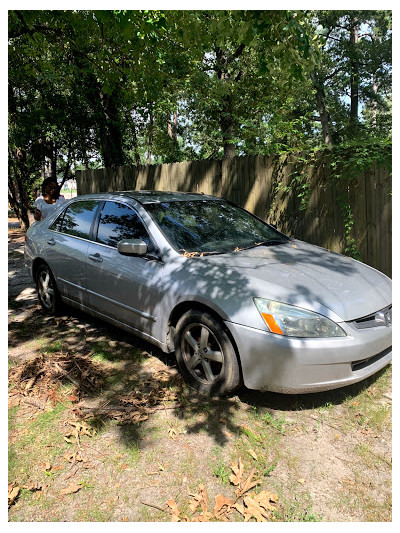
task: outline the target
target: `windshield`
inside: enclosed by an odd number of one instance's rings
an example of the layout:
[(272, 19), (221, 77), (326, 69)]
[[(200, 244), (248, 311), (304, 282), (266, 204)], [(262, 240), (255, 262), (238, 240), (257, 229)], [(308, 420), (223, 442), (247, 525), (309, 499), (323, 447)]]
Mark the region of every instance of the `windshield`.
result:
[(146, 208), (158, 225), (174, 249), (183, 255), (195, 256), (205, 254), (233, 252), (256, 246), (287, 243), (289, 239), (248, 212), (223, 200), (196, 200), (194, 201), (177, 201), (146, 204)]

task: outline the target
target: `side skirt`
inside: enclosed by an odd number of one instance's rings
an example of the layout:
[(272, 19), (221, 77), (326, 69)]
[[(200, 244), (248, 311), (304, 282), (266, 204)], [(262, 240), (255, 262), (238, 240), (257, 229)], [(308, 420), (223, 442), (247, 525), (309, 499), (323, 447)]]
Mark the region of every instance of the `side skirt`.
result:
[(163, 352), (168, 353), (173, 351), (168, 345), (149, 335), (126, 324), (101, 313), (97, 311), (95, 311), (81, 303), (70, 299), (63, 295), (62, 296), (62, 301), (71, 306), (79, 309), (97, 318), (99, 318), (117, 327), (135, 335), (155, 345), (160, 348)]

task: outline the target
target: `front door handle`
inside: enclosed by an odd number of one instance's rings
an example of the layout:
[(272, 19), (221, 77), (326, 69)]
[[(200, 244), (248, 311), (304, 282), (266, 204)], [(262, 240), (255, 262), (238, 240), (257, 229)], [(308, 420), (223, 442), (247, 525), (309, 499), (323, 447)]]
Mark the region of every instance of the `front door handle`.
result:
[(93, 255), (88, 255), (88, 258), (96, 262), (102, 262), (103, 260), (99, 253), (97, 253)]
[(50, 238), (47, 242), (49, 245), (53, 246), (57, 243), (56, 242), (54, 238)]

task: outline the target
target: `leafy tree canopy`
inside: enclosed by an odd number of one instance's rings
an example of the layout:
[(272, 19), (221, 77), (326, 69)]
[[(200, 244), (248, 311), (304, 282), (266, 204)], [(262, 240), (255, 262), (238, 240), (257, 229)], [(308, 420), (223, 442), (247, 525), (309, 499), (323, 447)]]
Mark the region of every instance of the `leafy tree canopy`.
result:
[(371, 139), (385, 141), (391, 134), (391, 11), (163, 11), (159, 10), (117, 11), (17, 11), (9, 11), (9, 200), (27, 225), (26, 210), (32, 200), (31, 189), (40, 177), (50, 173), (62, 181), (71, 176), (75, 168), (154, 163), (294, 151)]

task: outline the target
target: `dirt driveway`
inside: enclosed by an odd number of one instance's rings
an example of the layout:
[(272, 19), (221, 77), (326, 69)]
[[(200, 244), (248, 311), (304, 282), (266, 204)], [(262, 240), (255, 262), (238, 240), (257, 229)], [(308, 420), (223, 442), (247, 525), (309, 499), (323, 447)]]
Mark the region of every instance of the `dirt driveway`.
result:
[(234, 398), (209, 400), (198, 398), (187, 390), (175, 368), (173, 356), (167, 357), (153, 346), (67, 307), (64, 315), (56, 318), (45, 316), (38, 305), (33, 284), (23, 269), (23, 233), (11, 227), (9, 236), (9, 521), (16, 521), (337, 521), (391, 521), (391, 366), (366, 382), (330, 393), (291, 396), (242, 390)]

